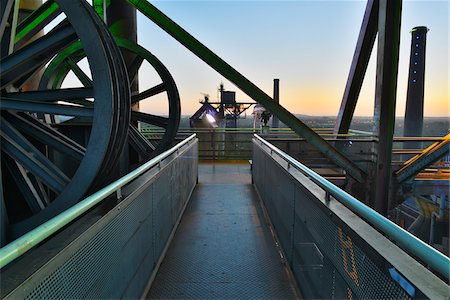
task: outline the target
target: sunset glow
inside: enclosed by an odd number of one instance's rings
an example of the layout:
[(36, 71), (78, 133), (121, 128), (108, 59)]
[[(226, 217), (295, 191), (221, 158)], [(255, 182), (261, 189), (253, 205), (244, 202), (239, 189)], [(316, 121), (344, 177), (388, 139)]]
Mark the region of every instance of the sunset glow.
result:
[[(273, 78), (280, 78), (280, 103), (293, 113), (334, 116), (338, 113), (365, 8), (366, 1), (202, 1), (198, 2), (184, 1), (156, 1), (155, 5), (199, 40), (257, 85), (268, 94), (272, 95)], [(404, 1), (403, 5), (397, 101), (397, 116), (404, 116), (410, 48), (410, 28), (421, 25), (428, 27), (425, 82), (425, 116), (449, 116), (449, 89), (448, 2), (414, 1)], [(237, 98), (243, 102), (251, 99), (149, 21), (138, 15), (139, 43), (150, 50), (164, 62), (176, 80), (181, 96), (182, 114), (189, 115), (196, 111), (203, 93), (208, 93), (215, 101), (218, 85), (223, 81), (227, 90), (237, 90)], [(356, 110), (355, 115), (372, 116), (375, 90), (376, 49), (375, 45)], [(160, 113), (165, 110), (154, 104), (144, 104), (141, 109)]]

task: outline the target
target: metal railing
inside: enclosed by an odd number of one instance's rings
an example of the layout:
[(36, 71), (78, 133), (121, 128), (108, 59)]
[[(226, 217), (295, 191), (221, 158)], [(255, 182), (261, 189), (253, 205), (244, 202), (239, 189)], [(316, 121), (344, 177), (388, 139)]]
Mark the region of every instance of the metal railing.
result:
[(152, 168), (187, 144), (195, 140), (197, 135), (193, 134), (170, 149), (162, 153), (134, 170), (126, 175), (105, 187), (91, 195), (65, 211), (37, 227), (4, 247), (0, 249), (0, 268), (2, 268), (34, 247), (71, 222), (114, 193), (119, 193), (124, 186)]
[(446, 256), (414, 236), (361, 202), (346, 192), (337, 187), (290, 156), (280, 150), (259, 136), (255, 134), (255, 139), (270, 149), (271, 153), (275, 153), (284, 160), (291, 166), (297, 169), (302, 173), (307, 176), (324, 190), (355, 213), (367, 221), (373, 226), (392, 239), (399, 245), (408, 252), (416, 256), (426, 264), (447, 278), (450, 278), (450, 259)]
[[(282, 150), (297, 158), (294, 152), (302, 148), (299, 143), (303, 146), (307, 144), (305, 139), (299, 136), (289, 128), (270, 128), (270, 134), (262, 134), (260, 129), (252, 128), (180, 128), (177, 136), (177, 140), (181, 140), (194, 133), (196, 133), (199, 140), (199, 159), (206, 160), (247, 160), (251, 159), (251, 140), (254, 134), (258, 134), (273, 143)], [(348, 134), (334, 134), (330, 128), (324, 128), (318, 127), (312, 129), (329, 142), (344, 146), (339, 148), (345, 155), (349, 155), (355, 162), (362, 161), (361, 167), (366, 168), (364, 164), (373, 160), (375, 153), (372, 149), (372, 144), (376, 143), (376, 139), (371, 133), (357, 130), (350, 130)], [(394, 167), (404, 164), (401, 157), (406, 154), (413, 155), (422, 153), (423, 149), (435, 142), (443, 141), (444, 137), (394, 137), (393, 141), (394, 143), (392, 165)], [(158, 128), (141, 128), (141, 132), (150, 140), (159, 140), (164, 132)], [(421, 142), (424, 146), (420, 149), (407, 149), (402, 145), (406, 142)], [(307, 146), (307, 150), (316, 153), (325, 160), (327, 159), (311, 146)], [(346, 144), (352, 144), (348, 148)]]
[[(270, 128), (270, 134), (261, 134), (261, 129), (251, 128), (181, 128), (178, 132), (177, 139), (182, 139), (191, 134), (196, 133), (199, 140), (199, 159), (204, 160), (247, 160), (251, 159), (251, 141), (254, 133), (260, 134), (270, 140), (286, 144), (301, 142), (303, 146), (307, 144), (304, 138), (300, 138), (296, 133), (289, 128)], [(352, 140), (364, 143), (372, 141), (372, 136), (364, 132), (355, 132), (351, 131), (347, 134), (336, 135), (328, 128), (313, 128), (318, 134), (328, 141), (346, 142), (345, 138), (351, 138)], [(142, 128), (141, 131), (148, 139), (158, 141), (164, 132), (159, 129), (153, 128)], [(313, 151), (318, 152), (313, 147)]]

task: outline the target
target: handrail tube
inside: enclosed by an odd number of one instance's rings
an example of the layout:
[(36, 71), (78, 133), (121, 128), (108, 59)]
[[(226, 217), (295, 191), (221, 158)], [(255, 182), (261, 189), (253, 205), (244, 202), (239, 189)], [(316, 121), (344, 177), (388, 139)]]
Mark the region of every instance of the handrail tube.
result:
[(378, 213), (355, 198), (319, 175), (276, 147), (266, 141), (259, 136), (255, 134), (254, 137), (277, 154), (291, 165), (310, 177), (310, 179), (320, 186), (323, 189), (329, 193), (359, 216), (363, 218), (376, 228), (392, 239), (405, 249), (421, 259), (426, 264), (436, 270), (447, 278), (450, 278), (450, 259), (446, 256), (408, 232)]
[(162, 153), (124, 176), (93, 194), (51, 219), (37, 227), (0, 249), (0, 269), (12, 261), (19, 257), (38, 244), (78, 217), (127, 184), (141, 175), (191, 141), (197, 136), (193, 134), (170, 149)]

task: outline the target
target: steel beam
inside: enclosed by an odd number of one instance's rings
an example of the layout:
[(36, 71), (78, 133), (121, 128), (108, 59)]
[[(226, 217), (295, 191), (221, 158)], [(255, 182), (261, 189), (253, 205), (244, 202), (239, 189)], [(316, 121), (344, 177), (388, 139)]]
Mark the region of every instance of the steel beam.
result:
[(83, 85), (85, 87), (92, 87), (93, 85), (93, 83), (91, 79), (73, 60), (70, 56), (66, 60), (66, 62), (69, 67), (73, 72)]
[(54, 191), (59, 193), (63, 191), (65, 187), (71, 180), (57, 167), (34, 146), (17, 131), (10, 123), (3, 119), (2, 118), (0, 134), (2, 143), (2, 150), (34, 175), (40, 178), (44, 183)]
[(17, 187), (23, 196), (28, 206), (32, 213), (36, 213), (40, 211), (45, 208), (44, 204), (39, 195), (28, 176), (28, 173), (15, 161), (11, 157), (4, 156), (3, 160), (8, 170), (12, 180), (16, 183)]
[(106, 13), (107, 5), (106, 0), (93, 0), (93, 5), (94, 9), (96, 12), (105, 23), (107, 22), (106, 16), (105, 11)]
[[(108, 1), (105, 1), (106, 13), (106, 22), (111, 32), (115, 38), (122, 38), (137, 43), (137, 19), (136, 8), (128, 4), (126, 0), (112, 0)], [(126, 51), (122, 51), (122, 55), (127, 66), (128, 71), (136, 58), (136, 54)], [(138, 80), (134, 80), (138, 73), (134, 73), (130, 85), (131, 92), (134, 93), (139, 91)], [(139, 103), (132, 104), (132, 111), (139, 111)], [(136, 71), (140, 68), (138, 67)]]
[(6, 93), (1, 97), (6, 100), (23, 101), (28, 101), (38, 103), (52, 102), (63, 101), (75, 100), (95, 97), (93, 88), (65, 88), (67, 89), (50, 90), (46, 90), (30, 91), (10, 93)]
[(430, 146), (426, 149), (419, 155), (413, 158), (409, 161), (401, 168), (395, 172), (396, 178), (399, 183), (403, 183), (419, 173), (426, 167), (435, 162), (450, 152), (450, 134), (445, 136), (443, 141), (435, 143)]
[(129, 135), (130, 143), (132, 146), (136, 151), (140, 155), (143, 157), (147, 157), (150, 154), (156, 149), (151, 143), (148, 139), (143, 139), (138, 129), (133, 124), (129, 124)]
[(369, 61), (372, 50), (374, 46), (376, 36), (378, 29), (379, 0), (368, 0), (357, 43), (352, 62), (344, 93), (334, 130), (334, 134), (344, 134), (348, 133), (362, 85)]
[(66, 26), (62, 26), (53, 30), (50, 33), (26, 46), (1, 60), (2, 69), (1, 72), (1, 88), (2, 88), (16, 80), (20, 79), (25, 74), (41, 67), (53, 57), (59, 51), (78, 38), (76, 33), (72, 27), (67, 23)]
[[(5, 203), (3, 188), (3, 180), (2, 167), (0, 167), (0, 247), (3, 247), (6, 243), (6, 229), (8, 222), (8, 218)], [(0, 166), (4, 165), (3, 164), (2, 159), (3, 161), (4, 157), (0, 156)]]
[(388, 210), (388, 201), (391, 173), (391, 165), (392, 147), (395, 119), (395, 110), (397, 86), (398, 66), (400, 35), (402, 0), (380, 0), (379, 5), (378, 36), (376, 87), (374, 115), (374, 135), (378, 138), (378, 142), (375, 185), (371, 185), (375, 188), (374, 208), (381, 214), (386, 215)]
[(8, 22), (9, 16), (13, 6), (14, 1), (12, 0), (5, 0), (0, 3), (1, 12), (0, 27), (0, 41), (2, 38), (4, 33), (7, 26), (6, 26)]
[(72, 158), (78, 161), (82, 160), (85, 153), (86, 149), (46, 124), (40, 122), (26, 114), (19, 115), (7, 113), (1, 115), (12, 124), (14, 124), (15, 128), (25, 135), (41, 142), (45, 145), (67, 155)]
[(220, 74), (232, 82), (251, 98), (261, 104), (279, 118), (285, 124), (295, 131), (298, 135), (302, 136), (312, 145), (316, 148), (328, 158), (336, 164), (346, 170), (348, 174), (360, 182), (365, 181), (365, 174), (357, 165), (327, 142), (315, 132), (283, 107), (275, 102), (272, 98), (265, 93), (236, 70), (186, 31), (172, 20), (147, 1), (143, 0), (126, 0), (147, 17), (188, 49)]
[[(273, 98), (274, 101), (279, 104), (279, 79), (274, 79), (274, 83)], [(274, 128), (278, 128), (279, 126), (279, 120), (276, 115), (273, 115), (272, 118), (272, 127)]]
[(10, 100), (2, 99), (1, 106), (2, 104), (2, 109), (9, 110), (27, 112), (32, 112), (45, 113), (57, 115), (88, 117), (92, 118), (94, 115), (94, 108), (89, 108), (70, 105), (58, 104), (37, 103), (30, 101), (14, 100)]
[(145, 99), (159, 94), (166, 91), (166, 88), (164, 83), (161, 83), (138, 94), (131, 97), (131, 103), (133, 104)]
[(61, 12), (57, 3), (56, 4), (53, 0), (49, 0), (42, 4), (22, 21), (18, 24), (16, 33), (15, 38), (15, 45), (16, 49), (21, 47), (40, 31), (58, 16)]
[(132, 121), (139, 121), (156, 126), (163, 128), (167, 128), (169, 125), (169, 118), (140, 112), (134, 111), (133, 111), (131, 115)]
[[(1, 35), (0, 42), (0, 58), (10, 54), (9, 49), (10, 51), (10, 46), (12, 31), (12, 27), (7, 25), (13, 23), (13, 7), (15, 7), (15, 1), (9, 0), (10, 4), (5, 1), (0, 1), (0, 16), (1, 16), (0, 31)], [(2, 26), (4, 26), (4, 29), (1, 29)]]

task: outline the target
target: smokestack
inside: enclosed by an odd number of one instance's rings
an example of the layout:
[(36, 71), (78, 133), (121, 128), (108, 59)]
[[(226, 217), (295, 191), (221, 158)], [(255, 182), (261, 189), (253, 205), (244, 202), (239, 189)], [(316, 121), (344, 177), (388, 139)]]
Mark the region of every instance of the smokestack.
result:
[[(410, 136), (417, 137), (422, 136), (423, 122), (424, 94), (425, 57), (426, 43), (426, 36), (429, 28), (422, 26), (418, 27), (414, 27), (411, 31), (412, 36), (411, 45), (410, 63), (408, 80), (407, 97), (404, 124), (404, 136)], [(403, 147), (413, 149), (422, 147), (421, 142), (405, 142)]]
[[(274, 85), (273, 100), (277, 103), (279, 103), (279, 79), (274, 79)], [(279, 126), (279, 120), (274, 114), (272, 117), (272, 128), (278, 128)]]

